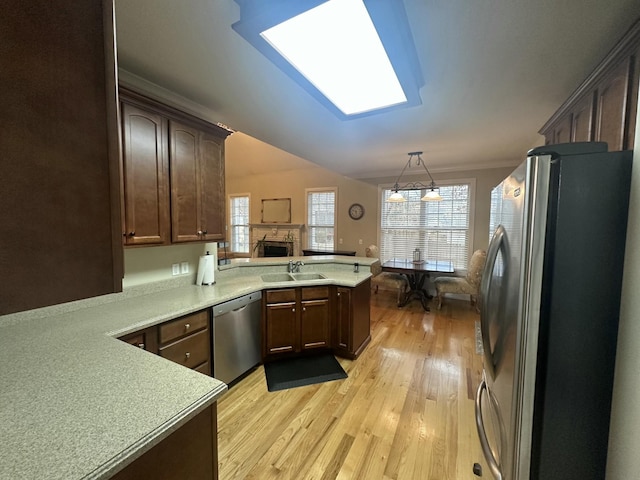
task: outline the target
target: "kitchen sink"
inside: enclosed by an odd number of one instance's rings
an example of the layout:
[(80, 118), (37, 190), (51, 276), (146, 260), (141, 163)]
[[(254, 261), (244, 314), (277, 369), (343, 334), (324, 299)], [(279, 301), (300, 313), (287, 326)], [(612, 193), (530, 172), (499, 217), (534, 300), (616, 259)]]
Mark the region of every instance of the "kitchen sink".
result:
[(327, 277), (319, 273), (292, 273), (291, 275), (296, 281), (315, 280), (322, 279), (326, 279)]
[(267, 283), (272, 282), (283, 282), (292, 281), (295, 279), (287, 273), (272, 273), (270, 274), (265, 274), (261, 275), (262, 281)]

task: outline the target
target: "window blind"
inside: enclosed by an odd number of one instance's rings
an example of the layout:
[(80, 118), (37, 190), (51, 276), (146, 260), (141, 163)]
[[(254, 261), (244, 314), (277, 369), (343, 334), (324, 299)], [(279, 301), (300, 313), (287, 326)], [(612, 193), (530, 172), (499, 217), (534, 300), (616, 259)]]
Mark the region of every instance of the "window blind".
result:
[(230, 196), (230, 237), (231, 251), (237, 253), (248, 253), (250, 244), (249, 231), (249, 196)]
[(439, 192), (443, 199), (439, 202), (426, 202), (420, 200), (427, 190), (413, 190), (399, 191), (408, 201), (401, 203), (387, 202), (388, 197), (394, 192), (390, 188), (382, 189), (381, 200), (380, 257), (382, 262), (395, 258), (400, 259), (412, 259), (415, 248), (421, 249), (421, 259), (433, 261), (451, 261), (455, 269), (467, 269), (469, 256), (470, 232), (470, 184), (453, 184), (439, 187)]
[(326, 250), (333, 250), (335, 245), (334, 241), (335, 227), (335, 202), (336, 196), (335, 191), (309, 191), (307, 194), (307, 218), (308, 240), (308, 248)]

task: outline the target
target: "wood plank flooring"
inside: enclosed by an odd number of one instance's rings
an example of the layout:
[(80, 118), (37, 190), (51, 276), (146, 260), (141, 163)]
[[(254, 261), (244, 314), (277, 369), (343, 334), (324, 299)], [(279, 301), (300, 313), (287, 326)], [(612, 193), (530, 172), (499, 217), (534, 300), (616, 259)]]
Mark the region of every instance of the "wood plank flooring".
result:
[(482, 358), (475, 350), (475, 321), (480, 319), (468, 302), (447, 299), (440, 311), (424, 312), (416, 300), (400, 310), (395, 305), (395, 296), (387, 291), (371, 296), (372, 341), (357, 360), (338, 359), (348, 375), (348, 379), (269, 393), (261, 366), (231, 388), (218, 403), (219, 480), (243, 479), (350, 480), (476, 479), (472, 472), (473, 462), (480, 462), (487, 478), (489, 474), (481, 453), (475, 429), (473, 400), (482, 370)]

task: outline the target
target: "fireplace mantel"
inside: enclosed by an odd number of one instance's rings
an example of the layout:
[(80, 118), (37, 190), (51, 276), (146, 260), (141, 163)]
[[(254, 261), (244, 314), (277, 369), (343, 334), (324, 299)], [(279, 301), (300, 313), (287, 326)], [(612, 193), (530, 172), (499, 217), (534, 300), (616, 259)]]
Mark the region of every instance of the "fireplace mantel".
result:
[(255, 248), (259, 241), (274, 242), (286, 242), (293, 246), (290, 250), (292, 256), (302, 256), (301, 250), (302, 232), (304, 228), (304, 224), (281, 223), (254, 223), (249, 225), (250, 229), (251, 248), (253, 257), (259, 256), (262, 251), (260, 248)]

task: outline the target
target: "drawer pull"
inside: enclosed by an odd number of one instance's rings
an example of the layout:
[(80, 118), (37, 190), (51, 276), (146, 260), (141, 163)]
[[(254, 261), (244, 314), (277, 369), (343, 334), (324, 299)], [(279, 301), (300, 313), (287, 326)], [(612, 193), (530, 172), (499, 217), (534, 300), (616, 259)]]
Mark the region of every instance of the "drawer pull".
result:
[(188, 359), (190, 358), (190, 352), (186, 352), (185, 354), (185, 358)]
[(138, 348), (145, 349), (145, 344), (143, 343), (138, 343), (137, 346)]
[(186, 332), (188, 330), (190, 329), (190, 324), (188, 323), (186, 323), (184, 327)]

